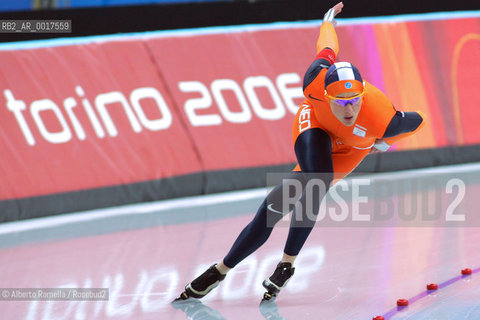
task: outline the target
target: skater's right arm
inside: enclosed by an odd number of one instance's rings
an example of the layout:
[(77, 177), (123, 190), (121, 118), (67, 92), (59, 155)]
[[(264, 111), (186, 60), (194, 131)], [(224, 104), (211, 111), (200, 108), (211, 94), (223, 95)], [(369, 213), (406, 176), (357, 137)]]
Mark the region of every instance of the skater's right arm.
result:
[[(324, 180), (327, 189), (333, 179), (333, 165), (331, 153), (332, 147), (330, 137), (320, 126), (312, 112), (311, 106), (304, 105), (297, 115), (296, 123), (300, 123), (298, 117), (305, 117), (308, 113), (311, 127), (304, 131), (302, 125), (294, 127), (294, 148), (298, 163), (302, 172), (307, 173), (323, 173), (318, 177)], [(339, 49), (337, 36), (334, 27), (335, 24), (334, 17), (342, 11), (343, 3), (339, 2), (325, 14), (323, 23), (320, 28), (320, 33), (317, 42), (317, 55), (313, 63), (311, 64), (304, 77), (303, 90), (308, 100), (312, 98), (308, 96), (313, 92), (318, 97), (323, 96), (324, 91), (323, 84), (324, 73), (334, 62)]]
[(315, 59), (308, 69), (304, 77), (303, 88), (306, 97), (308, 98), (312, 91), (319, 91), (315, 96), (319, 97), (319, 93), (323, 93), (323, 82), (324, 74), (320, 75), (321, 71), (327, 69), (334, 63), (339, 50), (337, 35), (334, 27), (335, 23), (334, 18), (337, 14), (341, 12), (344, 4), (341, 1), (332, 8), (325, 14), (323, 22), (321, 26), (316, 46), (317, 55)]
[(337, 15), (342, 11), (343, 7), (343, 2), (340, 2), (330, 9), (327, 12), (324, 17), (322, 24), (320, 28), (319, 38), (318, 38), (316, 47), (318, 55), (324, 48), (330, 48), (337, 56), (339, 50), (338, 41), (336, 33), (334, 28), (336, 23), (334, 19), (336, 15)]

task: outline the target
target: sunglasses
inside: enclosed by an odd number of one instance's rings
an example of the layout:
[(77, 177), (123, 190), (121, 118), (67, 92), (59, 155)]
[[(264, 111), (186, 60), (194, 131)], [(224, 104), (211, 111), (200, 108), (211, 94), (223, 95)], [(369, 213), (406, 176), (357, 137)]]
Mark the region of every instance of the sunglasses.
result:
[(358, 95), (351, 97), (347, 97), (343, 98), (331, 96), (329, 95), (325, 92), (325, 96), (329, 99), (334, 101), (337, 104), (343, 107), (344, 107), (348, 104), (352, 104), (353, 105), (359, 102), (364, 94), (365, 94), (366, 90), (364, 88), (363, 92)]
[(360, 97), (355, 97), (347, 100), (343, 99), (333, 99), (335, 103), (343, 107), (344, 107), (348, 104), (356, 105), (355, 104), (362, 98)]

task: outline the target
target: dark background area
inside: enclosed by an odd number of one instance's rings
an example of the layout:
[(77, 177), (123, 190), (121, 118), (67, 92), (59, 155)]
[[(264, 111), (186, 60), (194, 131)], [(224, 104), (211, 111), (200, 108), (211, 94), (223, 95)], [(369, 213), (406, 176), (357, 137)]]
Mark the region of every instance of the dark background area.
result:
[[(20, 41), (61, 37), (82, 36), (185, 28), (232, 25), (281, 21), (292, 21), (320, 19), (329, 7), (333, 6), (338, 1), (298, 0), (271, 0), (251, 1), (244, 0), (240, 1), (232, 1), (161, 5), (111, 7), (76, 9), (47, 10), (18, 12), (0, 12), (0, 20), (47, 19), (53, 19), (72, 20), (73, 32), (68, 34), (0, 34), (0, 42)], [(480, 1), (476, 0), (448, 1), (432, 0), (412, 1), (388, 0), (378, 0), (360, 1), (344, 0), (345, 7), (340, 18), (362, 17), (448, 11), (473, 10), (480, 10)]]

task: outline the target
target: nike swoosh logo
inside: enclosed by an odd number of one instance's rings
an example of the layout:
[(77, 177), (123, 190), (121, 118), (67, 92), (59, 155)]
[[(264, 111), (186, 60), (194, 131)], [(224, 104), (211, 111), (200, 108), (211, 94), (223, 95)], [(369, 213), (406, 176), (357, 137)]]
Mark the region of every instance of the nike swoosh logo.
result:
[(277, 213), (283, 215), (283, 212), (278, 211), (274, 209), (273, 210), (273, 206), (272, 208), (273, 204), (269, 204), (267, 207), (267, 209), (275, 213)]
[(320, 99), (319, 99), (312, 96), (311, 95), (310, 93), (308, 97), (315, 100), (320, 101), (325, 101)]

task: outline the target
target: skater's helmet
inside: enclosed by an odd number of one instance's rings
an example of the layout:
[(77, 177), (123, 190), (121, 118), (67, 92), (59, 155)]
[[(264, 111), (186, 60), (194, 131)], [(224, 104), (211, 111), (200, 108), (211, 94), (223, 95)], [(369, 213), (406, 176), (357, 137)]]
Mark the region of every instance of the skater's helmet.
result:
[(340, 94), (345, 93), (354, 92), (361, 96), (365, 91), (364, 86), (364, 82), (360, 73), (358, 69), (352, 64), (348, 62), (338, 62), (330, 66), (326, 74), (324, 84), (325, 82), (325, 95), (330, 98), (333, 98)]

